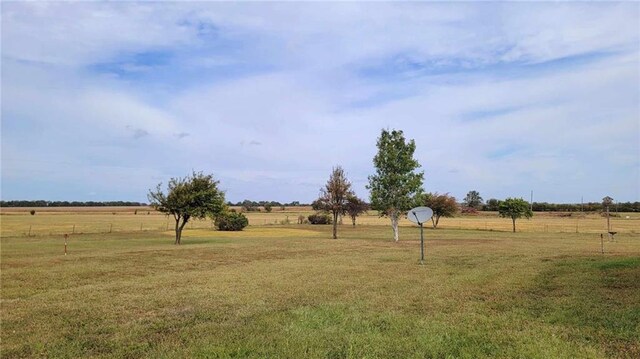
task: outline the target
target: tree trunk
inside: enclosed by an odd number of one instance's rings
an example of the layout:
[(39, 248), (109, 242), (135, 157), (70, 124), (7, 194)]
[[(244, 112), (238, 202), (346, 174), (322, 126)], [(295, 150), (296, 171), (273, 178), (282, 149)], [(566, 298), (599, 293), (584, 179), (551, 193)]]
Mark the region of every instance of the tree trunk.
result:
[(434, 228), (435, 229), (436, 229), (439, 222), (439, 220), (440, 216), (436, 216), (432, 217), (433, 218), (435, 217)]
[(516, 218), (512, 218), (513, 226), (513, 233), (517, 232), (516, 231)]
[(354, 227), (356, 226), (356, 216), (351, 216), (353, 228)]
[(337, 232), (338, 218), (338, 214), (339, 213), (335, 212), (333, 214), (333, 239), (337, 239)]
[(398, 226), (399, 218), (399, 214), (397, 213), (393, 213), (390, 215), (391, 223), (394, 235), (394, 241), (397, 243), (399, 239)]
[(176, 218), (175, 231), (175, 245), (179, 245), (180, 243), (181, 235), (180, 218)]
[(175, 220), (176, 220), (175, 229), (175, 245), (180, 245), (181, 243), (181, 235), (184, 227), (186, 226), (188, 219), (180, 216), (174, 216)]
[(188, 219), (184, 218), (183, 217), (183, 221), (179, 228), (179, 230), (177, 233), (177, 244), (180, 245), (181, 243), (181, 236), (182, 232), (188, 221)]

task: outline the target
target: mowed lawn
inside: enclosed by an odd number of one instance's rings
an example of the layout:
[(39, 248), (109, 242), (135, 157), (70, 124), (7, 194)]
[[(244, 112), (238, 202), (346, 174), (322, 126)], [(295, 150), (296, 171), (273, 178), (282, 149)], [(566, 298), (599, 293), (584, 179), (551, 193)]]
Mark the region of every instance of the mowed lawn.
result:
[(600, 254), (600, 235), (580, 233), (518, 233), (451, 229), (425, 230), (427, 261), (422, 267), (419, 263), (419, 230), (414, 227), (401, 227), (401, 243), (392, 243), (390, 226), (340, 226), (338, 241), (330, 239), (331, 226), (251, 226), (242, 232), (226, 233), (203, 229), (186, 230), (182, 246), (174, 246), (171, 232), (149, 231), (125, 233), (71, 235), (68, 255), (64, 257), (62, 236), (10, 237), (1, 238), (1, 358), (29, 357), (270, 358), (410, 358), (479, 357), (574, 358), (640, 357), (640, 239), (636, 233), (618, 233), (615, 242), (605, 242), (605, 255)]

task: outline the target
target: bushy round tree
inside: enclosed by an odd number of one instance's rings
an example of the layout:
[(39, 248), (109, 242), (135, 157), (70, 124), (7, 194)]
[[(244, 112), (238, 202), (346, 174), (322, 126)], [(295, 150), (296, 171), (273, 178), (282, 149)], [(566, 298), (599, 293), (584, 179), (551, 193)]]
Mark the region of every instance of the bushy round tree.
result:
[(499, 213), (501, 217), (508, 218), (512, 218), (513, 228), (513, 232), (516, 232), (516, 219), (523, 217), (527, 218), (531, 218), (533, 215), (528, 202), (521, 198), (508, 198), (499, 203)]
[(158, 211), (174, 217), (175, 221), (175, 245), (181, 244), (181, 234), (188, 221), (192, 219), (203, 219), (209, 216), (215, 216), (223, 212), (225, 208), (224, 192), (218, 188), (219, 181), (214, 180), (213, 176), (194, 171), (191, 176), (183, 178), (173, 178), (169, 181), (166, 195), (161, 188), (159, 183), (156, 189), (149, 192), (148, 197), (151, 206)]
[(458, 210), (458, 205), (455, 198), (447, 193), (441, 194), (437, 193), (427, 193), (419, 195), (417, 205), (422, 206), (427, 206), (433, 210), (433, 216), (431, 217), (433, 228), (436, 229), (441, 217), (453, 217)]

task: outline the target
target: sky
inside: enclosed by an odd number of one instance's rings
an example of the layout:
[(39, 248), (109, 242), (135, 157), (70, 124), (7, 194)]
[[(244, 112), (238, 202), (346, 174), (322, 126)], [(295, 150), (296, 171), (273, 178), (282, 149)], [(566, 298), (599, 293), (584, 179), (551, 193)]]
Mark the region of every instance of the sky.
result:
[(374, 171), (372, 160), (377, 151), (376, 140), (382, 129), (397, 129), (416, 142), (415, 156), (425, 174), (424, 190), (451, 194), (460, 200), (473, 189), (484, 198), (534, 197), (534, 201), (573, 203), (597, 201), (608, 195), (621, 202), (640, 200), (640, 3), (559, 3), (389, 3), (37, 2), (3, 2), (1, 44), (1, 199), (6, 200), (29, 199), (93, 201), (121, 200), (146, 202), (148, 190), (175, 177), (183, 177), (195, 171), (214, 174), (229, 201), (263, 200), (312, 202), (335, 166), (343, 166), (358, 196), (368, 199), (367, 179)]

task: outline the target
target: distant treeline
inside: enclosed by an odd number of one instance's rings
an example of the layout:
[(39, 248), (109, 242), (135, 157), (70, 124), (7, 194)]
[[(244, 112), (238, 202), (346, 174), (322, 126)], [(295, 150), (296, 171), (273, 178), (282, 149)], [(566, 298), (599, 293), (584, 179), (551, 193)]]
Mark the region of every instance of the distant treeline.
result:
[[(587, 212), (599, 212), (604, 210), (602, 203), (595, 202), (572, 204), (559, 204), (543, 202), (533, 202), (532, 206), (532, 210), (536, 212), (578, 212), (582, 211)], [(618, 203), (615, 203), (610, 206), (610, 212), (640, 212), (640, 202), (622, 202)], [(487, 211), (498, 211), (499, 200), (494, 199), (490, 199), (482, 206), (482, 210)]]
[(0, 201), (0, 207), (91, 207), (122, 206), (147, 206), (146, 203), (123, 201), (106, 201), (102, 202), (92, 201), (83, 202), (79, 201), (56, 201), (34, 200), (14, 200), (12, 201)]
[(244, 200), (236, 203), (230, 202), (226, 203), (230, 206), (235, 206), (247, 208), (266, 207), (273, 207), (294, 206), (308, 206), (311, 204), (305, 204), (298, 201), (294, 201), (289, 203), (283, 203), (275, 201), (258, 201)]
[[(0, 201), (0, 207), (100, 207), (111, 206), (115, 207), (120, 206), (147, 206), (146, 203), (126, 201), (105, 201), (101, 202), (95, 201), (56, 201), (34, 200), (14, 200), (12, 201)], [(532, 209), (536, 212), (596, 212), (603, 211), (603, 207), (602, 203), (594, 202), (590, 202), (582, 204), (561, 204), (542, 202), (533, 202)], [(302, 203), (298, 201), (283, 203), (275, 201), (257, 201), (245, 200), (237, 203), (228, 202), (228, 205), (242, 207), (248, 210), (255, 209), (262, 207), (273, 207), (310, 206), (311, 204)], [(618, 203), (614, 203), (610, 208), (610, 212), (640, 212), (640, 202), (622, 202)], [(499, 200), (495, 199), (489, 199), (484, 203), (480, 209), (484, 211), (497, 211), (499, 206)]]

